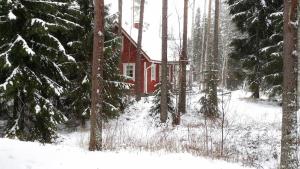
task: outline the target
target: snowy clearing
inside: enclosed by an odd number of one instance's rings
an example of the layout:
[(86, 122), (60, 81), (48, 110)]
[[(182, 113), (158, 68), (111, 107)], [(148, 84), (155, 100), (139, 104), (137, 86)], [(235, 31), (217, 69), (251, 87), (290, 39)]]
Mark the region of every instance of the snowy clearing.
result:
[(126, 151), (114, 152), (91, 152), (78, 148), (59, 145), (50, 145), (48, 144), (44, 145), (37, 143), (27, 142), (23, 142), (15, 140), (5, 139), (0, 139), (0, 165), (1, 169), (80, 169), (85, 168), (89, 169), (112, 168), (123, 168), (138, 169), (143, 168), (147, 169), (160, 168), (171, 168), (175, 169), (190, 168), (199, 168), (199, 166), (204, 167), (207, 169), (247, 169), (236, 164), (231, 164), (223, 161), (211, 160), (193, 156), (189, 154), (172, 154), (160, 153), (138, 152), (130, 152)]
[[(212, 122), (208, 120), (206, 125), (202, 115), (198, 113), (200, 108), (199, 100), (202, 95), (195, 89), (192, 93), (187, 95), (187, 99), (188, 113), (182, 116), (181, 120), (181, 125), (174, 127), (170, 125), (166, 127), (156, 127), (153, 118), (148, 114), (152, 103), (153, 96), (145, 97), (139, 102), (134, 102), (118, 119), (112, 120), (104, 124), (103, 137), (104, 149), (118, 151), (126, 149), (132, 151), (148, 151), (153, 152), (162, 151), (170, 153), (189, 153), (196, 156), (215, 157), (223, 159), (227, 161), (238, 163), (239, 162), (246, 166), (252, 166), (256, 168), (261, 168), (276, 169), (279, 163), (280, 151), (281, 123), (281, 108), (277, 103), (262, 100), (258, 101), (249, 99), (250, 93), (243, 91), (234, 91), (224, 97), (225, 124), (224, 125), (224, 144), (223, 157), (220, 157), (221, 137), (221, 131), (220, 120)], [(60, 144), (69, 146), (80, 147), (87, 150), (89, 138), (88, 128), (83, 131), (79, 131), (70, 133), (62, 133), (60, 136)], [(206, 145), (206, 135), (208, 139), (208, 143)], [(207, 135), (204, 127), (207, 126)]]

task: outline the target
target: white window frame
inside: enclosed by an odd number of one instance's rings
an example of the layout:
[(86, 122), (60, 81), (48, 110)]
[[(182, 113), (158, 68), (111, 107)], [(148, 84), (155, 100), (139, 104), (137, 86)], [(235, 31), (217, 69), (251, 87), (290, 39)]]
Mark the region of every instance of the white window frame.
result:
[(156, 80), (156, 64), (152, 64), (151, 67), (151, 81), (154, 80)]
[[(123, 63), (123, 75), (127, 78), (132, 79), (130, 80), (135, 80), (135, 64), (133, 63)], [(132, 66), (133, 68), (133, 77), (128, 76), (127, 73), (127, 68), (128, 66)]]

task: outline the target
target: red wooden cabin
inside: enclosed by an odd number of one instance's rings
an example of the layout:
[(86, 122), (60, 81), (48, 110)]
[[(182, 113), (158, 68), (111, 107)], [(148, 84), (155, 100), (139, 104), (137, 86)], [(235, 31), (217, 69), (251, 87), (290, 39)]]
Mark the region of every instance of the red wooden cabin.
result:
[[(142, 49), (141, 68), (141, 82), (142, 90), (141, 92), (145, 94), (150, 94), (154, 92), (155, 90), (155, 85), (160, 82), (161, 70), (161, 61), (151, 59), (151, 56), (147, 56), (149, 55), (143, 50)], [(135, 63), (137, 52), (137, 44), (135, 40), (123, 29), (122, 30), (122, 55), (121, 62), (119, 67), (121, 71), (122, 74), (130, 79), (128, 82), (134, 84), (135, 80)], [(168, 65), (168, 79), (171, 84), (176, 84), (174, 83), (175, 79), (175, 69), (177, 65), (178, 67), (178, 62), (169, 62)]]

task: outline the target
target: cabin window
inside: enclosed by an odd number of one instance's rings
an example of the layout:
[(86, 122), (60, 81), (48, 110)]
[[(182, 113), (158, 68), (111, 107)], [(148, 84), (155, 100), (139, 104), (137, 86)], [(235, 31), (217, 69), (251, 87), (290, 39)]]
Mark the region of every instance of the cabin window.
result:
[(156, 66), (157, 65), (153, 64), (151, 66), (151, 80), (156, 80)]
[(133, 80), (135, 80), (135, 65), (132, 63), (124, 63), (123, 68), (124, 76), (125, 76), (130, 79)]

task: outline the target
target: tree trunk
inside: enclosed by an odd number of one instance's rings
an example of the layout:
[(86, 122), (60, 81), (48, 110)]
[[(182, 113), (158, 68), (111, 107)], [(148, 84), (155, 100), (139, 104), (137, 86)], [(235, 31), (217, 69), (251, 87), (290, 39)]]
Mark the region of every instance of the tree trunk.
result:
[(168, 31), (168, 23), (167, 25), (168, 20), (167, 16), (168, 10), (168, 0), (162, 0), (163, 3), (162, 8), (162, 67), (161, 88), (161, 106), (160, 117), (161, 123), (165, 123), (167, 119), (168, 108), (167, 101), (167, 82), (168, 84), (167, 78), (168, 74), (167, 73), (167, 49)]
[(193, 37), (195, 36), (194, 29), (195, 13), (195, 0), (193, 0), (192, 5), (192, 15), (191, 32), (191, 40), (192, 38), (191, 42), (192, 50), (191, 54), (192, 53), (190, 61), (190, 65), (189, 78), (189, 87), (190, 91), (192, 88), (192, 84), (194, 81), (193, 77), (194, 79), (195, 65), (194, 67), (196, 60), (194, 60), (195, 52), (193, 47), (194, 43)]
[(188, 4), (188, 0), (184, 0), (184, 14), (183, 33), (183, 44), (180, 59), (180, 65), (181, 69), (180, 76), (180, 83), (179, 100), (178, 111), (178, 115), (179, 117), (181, 113), (182, 114), (186, 113), (186, 73), (187, 55), (187, 30)]
[(91, 120), (90, 138), (89, 149), (90, 151), (101, 150), (102, 148), (102, 112), (103, 98), (102, 94), (103, 88), (103, 65), (104, 55), (103, 51), (104, 47), (104, 0), (95, 0), (94, 13), (94, 33), (93, 50), (92, 73), (92, 93), (91, 113), (90, 122)]
[(118, 21), (119, 28), (118, 31), (118, 35), (121, 36), (122, 28), (122, 0), (118, 0), (118, 14), (119, 12)]
[(140, 12), (139, 25), (138, 36), (137, 53), (136, 59), (135, 78), (135, 85), (136, 101), (142, 100), (141, 99), (142, 88), (141, 83), (141, 59), (142, 51), (141, 47), (142, 41), (143, 21), (144, 17), (144, 8), (145, 0), (141, 0), (140, 7)]
[(212, 110), (211, 109), (213, 115), (217, 115), (218, 113), (218, 106), (217, 89), (218, 81), (219, 63), (219, 9), (220, 3), (219, 5), (219, 0), (215, 0), (215, 15), (214, 34), (213, 55), (211, 57), (209, 65), (210, 67), (210, 73), (211, 75), (209, 81), (212, 81), (208, 84), (210, 85), (209, 89), (211, 102)]
[(204, 82), (207, 82), (208, 78), (207, 74), (208, 70), (208, 60), (210, 56), (208, 56), (212, 53), (210, 51), (211, 39), (211, 12), (212, 0), (209, 0), (208, 11), (207, 28), (206, 33), (207, 38), (205, 44), (206, 42), (205, 47), (206, 47), (203, 61), (204, 65), (203, 63), (203, 85), (204, 90), (207, 90), (207, 84), (205, 83)]
[(296, 29), (292, 23), (296, 23), (297, 0), (284, 0), (284, 30), (283, 37), (284, 35), (283, 54), (283, 104), (282, 108), (283, 112), (282, 117), (282, 131), (281, 146), (281, 150), (280, 169), (298, 169), (297, 148), (297, 95), (296, 97), (297, 83), (296, 81), (297, 77), (297, 72), (295, 71), (297, 67), (297, 58), (296, 53), (297, 33)]
[[(201, 55), (199, 69), (200, 69), (199, 76), (200, 76), (199, 79), (199, 89), (202, 90), (203, 90), (204, 74), (205, 60), (206, 48), (207, 44), (207, 40), (208, 24), (206, 22), (206, 10), (203, 11), (205, 11), (203, 17), (203, 36), (201, 44), (202, 46), (202, 53)], [(204, 5), (205, 9), (206, 8), (207, 2), (207, 0), (205, 0)]]

